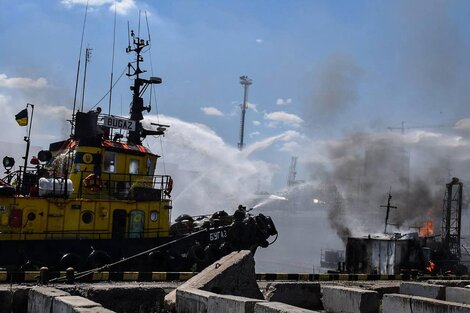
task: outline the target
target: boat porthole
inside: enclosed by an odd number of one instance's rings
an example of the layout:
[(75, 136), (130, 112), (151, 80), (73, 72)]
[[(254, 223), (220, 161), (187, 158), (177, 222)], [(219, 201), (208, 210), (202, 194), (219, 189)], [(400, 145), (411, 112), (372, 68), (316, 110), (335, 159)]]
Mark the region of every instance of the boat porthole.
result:
[(82, 221), (86, 224), (88, 224), (92, 222), (93, 218), (93, 216), (91, 212), (87, 211), (82, 214)]
[(157, 221), (158, 217), (158, 212), (156, 211), (151, 211), (150, 214), (150, 220), (153, 222)]
[(30, 221), (31, 221), (35, 220), (36, 216), (36, 214), (32, 212), (31, 212), (27, 215), (27, 219)]

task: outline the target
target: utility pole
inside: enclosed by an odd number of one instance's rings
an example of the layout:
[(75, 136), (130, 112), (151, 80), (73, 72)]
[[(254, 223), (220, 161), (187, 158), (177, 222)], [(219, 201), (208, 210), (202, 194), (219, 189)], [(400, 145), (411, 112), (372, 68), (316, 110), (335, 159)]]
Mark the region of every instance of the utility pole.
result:
[(243, 103), (241, 108), (242, 110), (240, 128), (240, 142), (238, 143), (238, 147), (240, 151), (243, 149), (244, 143), (243, 144), (244, 138), (244, 128), (246, 111), (247, 107), (248, 87), (252, 84), (252, 80), (246, 76), (241, 76), (240, 79), (240, 83), (244, 88), (244, 98)]
[(390, 209), (392, 208), (396, 209), (398, 207), (396, 206), (392, 206), (390, 202), (392, 197), (390, 193), (389, 192), (387, 205), (382, 205), (379, 207), (383, 207), (387, 208), (386, 214), (385, 225), (384, 233), (386, 234), (387, 232), (387, 228), (389, 216)]

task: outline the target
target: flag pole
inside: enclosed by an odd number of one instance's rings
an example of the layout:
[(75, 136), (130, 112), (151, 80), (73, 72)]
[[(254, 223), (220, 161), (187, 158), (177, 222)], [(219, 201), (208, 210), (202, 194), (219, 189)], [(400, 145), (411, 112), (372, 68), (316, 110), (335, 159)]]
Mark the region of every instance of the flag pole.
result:
[(28, 123), (29, 125), (28, 135), (24, 137), (24, 142), (25, 140), (27, 144), (26, 147), (26, 151), (25, 155), (24, 160), (23, 177), (21, 185), (24, 187), (24, 185), (26, 174), (28, 160), (30, 147), (30, 139), (32, 124), (33, 120), (34, 108), (34, 104), (27, 103), (27, 107), (26, 108), (29, 106), (31, 106), (31, 119)]

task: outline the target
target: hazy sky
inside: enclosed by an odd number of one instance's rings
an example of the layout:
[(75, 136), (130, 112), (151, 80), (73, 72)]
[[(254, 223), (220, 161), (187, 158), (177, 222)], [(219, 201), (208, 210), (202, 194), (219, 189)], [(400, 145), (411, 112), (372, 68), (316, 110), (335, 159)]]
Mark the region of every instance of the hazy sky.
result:
[[(156, 87), (152, 103), (152, 115), (162, 114), (175, 123), (183, 123), (188, 130), (198, 128), (179, 144), (215, 153), (222, 158), (229, 154), (234, 163), (240, 158), (250, 163), (251, 174), (261, 167), (261, 189), (274, 190), (285, 185), (291, 156), (299, 156), (298, 179), (309, 179), (309, 174), (301, 168), (303, 163), (331, 158), (326, 147), (346, 139), (353, 132), (388, 133), (387, 127), (400, 127), (402, 120), (416, 138), (439, 138), (443, 140), (464, 140), (462, 133), (450, 133), (457, 122), (464, 129), (468, 127), (470, 88), (470, 1), (195, 1), (89, 0), (83, 47), (93, 48), (87, 76), (84, 110), (90, 109), (106, 94), (110, 81), (113, 38), (114, 5), (116, 5), (116, 40), (114, 71), (115, 80), (122, 74), (130, 58), (125, 52), (128, 38), (127, 25), (145, 38), (151, 37), (151, 50), (143, 54), (148, 76), (162, 76), (163, 84)], [(65, 119), (70, 117), (86, 0), (0, 0), (0, 101), (2, 130), (0, 141), (21, 142), (25, 129), (16, 125), (13, 116), (29, 102), (36, 105), (32, 144), (47, 147), (48, 142), (64, 139), (70, 131)], [(254, 80), (250, 90), (245, 132), (247, 148), (244, 154), (238, 154), (236, 147), (239, 139), (240, 109), (243, 93), (239, 80), (240, 75), (247, 75)], [(127, 115), (130, 101), (129, 81), (124, 75), (114, 88), (112, 113)], [(173, 124), (164, 143), (171, 153), (171, 140), (179, 130)], [(107, 113), (108, 101), (106, 97), (100, 105)], [(180, 166), (191, 167), (191, 161)]]

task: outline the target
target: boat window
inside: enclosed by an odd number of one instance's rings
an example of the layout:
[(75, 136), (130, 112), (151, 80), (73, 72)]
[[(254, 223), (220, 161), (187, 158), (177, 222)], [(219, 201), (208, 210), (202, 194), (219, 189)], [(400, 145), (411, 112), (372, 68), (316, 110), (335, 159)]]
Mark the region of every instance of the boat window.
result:
[(147, 158), (147, 175), (153, 175), (154, 171), (154, 163), (152, 159), (151, 158)]
[(158, 211), (151, 211), (150, 214), (150, 219), (152, 222), (156, 222), (158, 219)]
[(29, 213), (28, 213), (27, 217), (29, 221), (33, 221), (36, 217), (35, 213), (31, 212)]
[(130, 159), (129, 164), (129, 173), (132, 174), (138, 174), (139, 172), (139, 160), (137, 159)]
[(88, 211), (84, 211), (86, 212), (83, 212), (82, 217), (82, 221), (86, 224), (87, 224), (91, 223), (93, 219), (93, 215), (92, 212)]
[(104, 156), (104, 172), (114, 173), (116, 170), (116, 166), (115, 162), (116, 154), (113, 152), (109, 151), (105, 151)]

